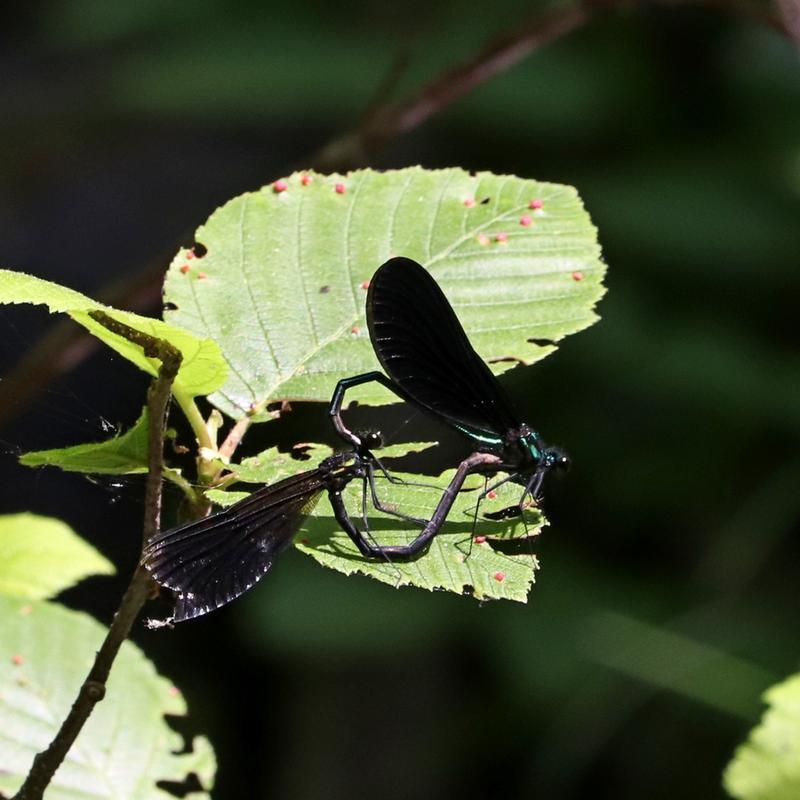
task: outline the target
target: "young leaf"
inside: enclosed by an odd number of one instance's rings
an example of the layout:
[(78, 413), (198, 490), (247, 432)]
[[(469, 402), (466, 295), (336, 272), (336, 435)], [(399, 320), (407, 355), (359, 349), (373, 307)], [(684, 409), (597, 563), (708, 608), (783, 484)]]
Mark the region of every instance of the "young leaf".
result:
[(146, 357), (141, 348), (107, 329), (89, 316), (89, 311), (102, 310), (118, 321), (150, 335), (167, 340), (181, 351), (183, 360), (174, 384), (176, 393), (190, 397), (204, 395), (217, 389), (225, 382), (226, 369), (218, 344), (208, 339), (199, 339), (187, 331), (160, 321), (129, 312), (109, 308), (73, 290), (33, 276), (8, 270), (0, 270), (0, 303), (11, 304), (31, 303), (47, 305), (51, 313), (65, 312), (116, 351), (151, 375), (156, 375), (159, 367), (157, 360)]
[[(553, 351), (558, 340), (595, 322), (594, 306), (604, 291), (601, 283), (604, 271), (595, 230), (574, 188), (485, 173), (471, 175), (460, 168), (430, 171), (417, 167), (381, 173), (366, 169), (343, 176), (303, 173), (235, 199), (216, 211), (195, 235), (207, 252), (198, 258), (191, 250), (181, 250), (172, 262), (165, 284), (165, 299), (176, 308), (164, 313), (168, 320), (219, 343), (230, 370), (224, 386), (210, 398), (222, 411), (238, 419), (254, 405), (278, 398), (328, 399), (338, 378), (378, 368), (367, 333), (364, 308), (367, 282), (380, 264), (395, 254), (420, 261), (441, 284), (478, 352), (487, 360), (507, 359), (492, 366), (498, 373), (517, 361), (531, 363)], [(368, 402), (388, 402), (388, 393), (368, 385), (362, 390)]]
[(148, 415), (145, 407), (136, 423), (126, 432), (105, 441), (26, 453), (19, 457), (20, 463), (28, 467), (57, 466), (63, 470), (99, 474), (109, 474), (120, 475), (146, 472), (148, 468)]
[[(95, 800), (99, 798), (124, 798), (128, 800), (166, 800), (173, 796), (155, 785), (157, 781), (183, 781), (193, 772), (198, 778), (203, 790), (186, 795), (191, 798), (208, 798), (215, 769), (214, 753), (205, 737), (194, 737), (189, 753), (184, 751), (182, 737), (168, 726), (164, 715), (186, 715), (186, 705), (178, 690), (156, 672), (154, 667), (134, 644), (124, 642), (109, 680), (105, 698), (99, 703), (46, 791), (48, 800)], [(0, 748), (2, 752), (0, 791), (10, 796), (21, 784), (37, 752), (45, 748), (68, 711), (87, 670), (87, 661), (102, 641), (106, 629), (88, 616), (54, 604), (0, 596), (0, 619), (4, 636), (0, 639)]]
[(29, 513), (0, 516), (0, 594), (29, 598), (44, 598), (52, 596), (92, 574), (114, 574), (114, 566), (76, 534), (62, 521)]
[(751, 731), (748, 741), (737, 749), (736, 754), (724, 773), (724, 785), (728, 793), (738, 800), (796, 800), (800, 795), (800, 674), (796, 674), (783, 682), (772, 687), (765, 693), (764, 698), (769, 706), (760, 724)]

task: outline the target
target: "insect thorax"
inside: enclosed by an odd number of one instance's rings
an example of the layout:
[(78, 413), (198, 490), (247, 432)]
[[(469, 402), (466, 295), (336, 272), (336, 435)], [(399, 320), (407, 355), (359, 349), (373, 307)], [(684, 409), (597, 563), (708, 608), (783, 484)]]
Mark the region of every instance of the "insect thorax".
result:
[(525, 464), (536, 465), (541, 461), (543, 454), (544, 446), (538, 433), (523, 423), (519, 429), (509, 431), (506, 441), (506, 448)]

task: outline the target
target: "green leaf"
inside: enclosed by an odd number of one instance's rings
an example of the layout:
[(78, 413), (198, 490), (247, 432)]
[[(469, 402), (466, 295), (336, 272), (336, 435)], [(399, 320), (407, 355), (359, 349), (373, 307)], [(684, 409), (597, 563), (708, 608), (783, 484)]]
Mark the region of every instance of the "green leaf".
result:
[[(268, 484), (310, 468), (329, 456), (333, 455), (334, 451), (329, 445), (311, 442), (295, 445), (295, 453), (302, 452), (304, 458), (293, 457), (292, 453), (280, 452), (272, 447), (252, 457), (245, 458), (238, 464), (229, 467), (236, 475), (239, 482)], [(382, 447), (376, 454), (382, 459), (397, 458), (423, 449), (435, 443), (404, 442)]]
[(65, 312), (118, 353), (152, 375), (156, 375), (160, 366), (158, 360), (146, 357), (138, 346), (110, 331), (91, 318), (87, 312), (101, 309), (117, 320), (147, 334), (168, 341), (181, 351), (183, 360), (174, 384), (175, 393), (190, 397), (207, 394), (221, 387), (225, 381), (226, 369), (218, 344), (208, 339), (199, 339), (187, 331), (160, 321), (129, 312), (109, 308), (73, 290), (33, 276), (8, 270), (0, 270), (0, 304), (18, 304), (27, 303), (47, 305), (51, 313)]
[(148, 417), (146, 407), (136, 422), (127, 432), (102, 442), (82, 444), (68, 447), (28, 452), (19, 457), (20, 463), (28, 467), (57, 466), (63, 470), (99, 474), (129, 474), (146, 472), (148, 468)]
[[(477, 491), (461, 491), (443, 527), (434, 539), (427, 553), (413, 561), (390, 563), (364, 559), (348, 536), (341, 530), (326, 500), (319, 502), (295, 542), (298, 549), (311, 556), (321, 564), (349, 575), (358, 572), (395, 587), (410, 585), (429, 590), (442, 589), (460, 594), (467, 593), (480, 600), (505, 599), (526, 602), (539, 562), (530, 547), (525, 546), (515, 555), (498, 552), (489, 541), (471, 541)], [(454, 474), (453, 470), (443, 473), (437, 481), (438, 488), (421, 488), (410, 484), (394, 485), (379, 481), (378, 488), (380, 498), (406, 514), (425, 519), (430, 518), (444, 488)], [(537, 535), (545, 523), (539, 512), (527, 513), (525, 529), (518, 517), (499, 521), (483, 519), (483, 503), (474, 533), (480, 537), (505, 538)], [(369, 515), (370, 531), (376, 541), (384, 545), (407, 544), (419, 531), (398, 518), (378, 512), (370, 507)], [(347, 507), (358, 525), (362, 493), (361, 482), (353, 480), (345, 492)], [(519, 485), (507, 483), (498, 489), (496, 503), (503, 508), (517, 504), (522, 490)], [(394, 477), (410, 482), (420, 482), (420, 476), (395, 473)], [(481, 478), (472, 484), (482, 489), (484, 484)]]
[[(505, 483), (482, 502), (474, 531), (478, 541), (472, 541), (474, 509), (478, 494), (486, 485), (482, 476), (472, 474), (458, 496), (441, 531), (435, 538), (428, 552), (414, 561), (390, 563), (365, 559), (334, 518), (330, 505), (323, 496), (303, 524), (295, 540), (296, 547), (325, 566), (347, 574), (360, 573), (396, 587), (410, 585), (430, 590), (441, 589), (461, 594), (466, 592), (479, 599), (508, 599), (525, 602), (539, 564), (529, 542), (547, 523), (537, 509), (526, 509), (524, 520), (517, 515), (498, 520), (486, 519), (484, 514), (508, 508), (518, 503), (522, 489), (518, 484)], [(376, 473), (378, 495), (384, 503), (405, 514), (427, 520), (431, 517), (444, 489), (455, 471), (451, 470), (435, 479), (416, 475), (392, 474), (406, 483), (392, 484)], [(269, 483), (302, 471), (304, 462), (270, 450), (233, 467), (242, 480)], [(384, 545), (406, 544), (415, 537), (420, 529), (394, 516), (379, 512), (370, 505), (368, 510), (370, 530), (375, 540)], [(347, 506), (357, 526), (361, 527), (362, 482), (357, 480), (351, 482), (344, 491)], [(227, 507), (244, 498), (247, 493), (211, 491), (206, 494), (216, 503)], [(324, 445), (312, 445), (313, 459), (305, 468), (314, 468), (318, 460), (332, 452)], [(513, 553), (499, 552), (493, 541), (517, 539)], [(413, 484), (426, 483), (425, 488)]]
[(800, 672), (781, 683), (770, 688), (764, 695), (765, 702), (770, 706), (759, 725), (751, 731), (748, 741), (737, 749), (736, 754), (724, 773), (724, 784), (728, 793), (738, 800), (796, 800), (800, 795)]
[(231, 506), (249, 496), (250, 492), (240, 491), (228, 491), (217, 489), (210, 489), (205, 492), (206, 497), (215, 504), (223, 508)]
[[(165, 715), (186, 715), (186, 704), (178, 690), (156, 672), (154, 667), (134, 644), (124, 642), (112, 671), (104, 700), (99, 703), (46, 791), (47, 800), (96, 800), (100, 798), (124, 798), (128, 800), (165, 800), (174, 796), (156, 786), (157, 781), (183, 781), (191, 772), (197, 775), (204, 790), (186, 795), (191, 798), (208, 797), (215, 769), (214, 753), (205, 737), (194, 737), (191, 752), (184, 752), (182, 737), (167, 725)], [(69, 710), (106, 630), (89, 616), (47, 602), (30, 602), (0, 596), (0, 623), (4, 632), (0, 643), (0, 750), (3, 754), (0, 772), (0, 791), (10, 795), (19, 787), (37, 752), (45, 748)]]
[(333, 450), (329, 445), (314, 443), (309, 443), (305, 452), (309, 460), (301, 460), (292, 457), (292, 453), (280, 452), (274, 448), (268, 449), (252, 457), (245, 458), (240, 463), (230, 467), (236, 475), (239, 482), (261, 484), (268, 484), (313, 467), (325, 458), (333, 454)]
[[(574, 188), (485, 173), (471, 175), (460, 168), (430, 171), (417, 167), (381, 173), (366, 169), (343, 176), (306, 173), (312, 181), (304, 186), (299, 172), (286, 179), (284, 192), (269, 186), (231, 200), (198, 229), (195, 239), (208, 249), (201, 259), (184, 249), (174, 258), (165, 282), (165, 300), (176, 306), (164, 316), (197, 335), (217, 340), (230, 369), (226, 384), (210, 399), (227, 414), (239, 418), (252, 407), (277, 398), (328, 399), (338, 378), (377, 368), (364, 319), (365, 287), (377, 267), (392, 255), (405, 255), (423, 263), (443, 287), (478, 352), (487, 360), (506, 359), (492, 366), (498, 373), (518, 361), (529, 364), (553, 351), (558, 340), (595, 322), (593, 307), (604, 291), (601, 283), (604, 272), (596, 232)], [(387, 402), (389, 394), (369, 385), (363, 390), (369, 402)], [(528, 208), (532, 199), (542, 201), (541, 209)]]
[(29, 513), (0, 516), (0, 594), (11, 595), (28, 598), (44, 598), (52, 596), (92, 574), (113, 574), (115, 570), (113, 565), (76, 534), (62, 521)]
[(376, 453), (382, 461), (399, 458), (411, 454), (416, 454), (426, 450), (435, 448), (439, 442), (431, 441), (429, 442), (409, 442), (395, 443), (381, 446)]

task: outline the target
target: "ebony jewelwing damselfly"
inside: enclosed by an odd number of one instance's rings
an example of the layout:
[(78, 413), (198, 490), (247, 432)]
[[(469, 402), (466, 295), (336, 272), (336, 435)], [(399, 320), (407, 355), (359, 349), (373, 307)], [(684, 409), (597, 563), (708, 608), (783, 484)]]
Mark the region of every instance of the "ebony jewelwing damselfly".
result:
[[(174, 612), (166, 623), (183, 621), (212, 611), (228, 603), (254, 586), (269, 569), (277, 556), (288, 547), (307, 515), (311, 513), (323, 492), (327, 492), (335, 518), (365, 558), (400, 560), (416, 555), (400, 545), (381, 546), (370, 540), (367, 529), (362, 533), (352, 521), (345, 506), (342, 492), (353, 479), (361, 479), (370, 485), (373, 504), (377, 509), (424, 525), (421, 535), (432, 539), (443, 523), (458, 492), (448, 487), (443, 493), (431, 518), (427, 523), (407, 517), (379, 503), (374, 484), (374, 467), (379, 463), (368, 448), (381, 445), (377, 434), (360, 435), (358, 447), (351, 452), (336, 454), (325, 459), (315, 468), (265, 486), (230, 507), (199, 520), (193, 521), (158, 534), (147, 543), (141, 561), (158, 583), (176, 592)], [(459, 467), (461, 483), (476, 464), (466, 462)], [(480, 454), (481, 461), (488, 456)]]
[[(471, 472), (490, 472), (490, 465), (475, 457), (480, 454), (492, 454), (501, 465), (492, 469), (510, 473), (500, 483), (510, 480), (525, 486), (518, 506), (521, 513), (528, 496), (541, 505), (545, 476), (553, 469), (567, 470), (570, 459), (560, 448), (547, 446), (536, 431), (520, 420), (505, 392), (486, 364), (474, 350), (448, 300), (432, 276), (416, 261), (396, 256), (380, 266), (370, 282), (366, 303), (366, 316), (373, 348), (386, 374), (376, 371), (340, 380), (331, 401), (330, 414), (337, 433), (358, 448), (360, 438), (346, 427), (341, 417), (341, 407), (348, 388), (375, 380), (404, 399), (464, 434), (475, 447)], [(409, 547), (408, 556), (428, 543), (417, 538)]]

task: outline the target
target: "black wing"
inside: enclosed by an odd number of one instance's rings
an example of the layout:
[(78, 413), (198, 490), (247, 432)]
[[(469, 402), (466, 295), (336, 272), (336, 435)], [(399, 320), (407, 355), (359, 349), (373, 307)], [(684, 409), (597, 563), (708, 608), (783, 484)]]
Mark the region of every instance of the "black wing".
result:
[(248, 590), (269, 570), (275, 557), (290, 544), (303, 519), (313, 508), (324, 486), (323, 471), (316, 469), (296, 475), (260, 489), (227, 509), (156, 535), (148, 542), (141, 561), (158, 583), (176, 592), (177, 598), (172, 620), (177, 622), (199, 616), (219, 608)]
[(518, 428), (520, 424), (508, 398), (489, 368), (472, 347), (452, 307), (433, 277), (419, 264), (407, 258), (395, 257), (380, 266), (371, 280), (367, 300), (367, 318), (371, 340), (381, 365), (408, 400), (437, 416), (471, 436), (499, 444), (508, 430)]

